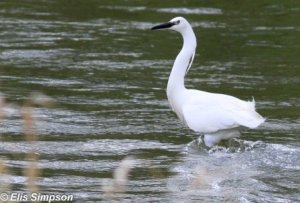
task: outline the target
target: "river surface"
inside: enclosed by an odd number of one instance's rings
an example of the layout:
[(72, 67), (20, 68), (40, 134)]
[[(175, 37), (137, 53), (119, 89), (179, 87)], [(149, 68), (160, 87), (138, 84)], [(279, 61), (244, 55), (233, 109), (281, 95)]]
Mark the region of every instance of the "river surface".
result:
[[(27, 176), (23, 173), (29, 163), (26, 157), (33, 146), (23, 134), (24, 124), (20, 110), (32, 92), (40, 92), (53, 98), (56, 102), (51, 108), (36, 105), (34, 109), (35, 125), (38, 136), (35, 151), (38, 156), (37, 166), (39, 170), (37, 182), (38, 191), (44, 194), (74, 194), (74, 202), (265, 202), (300, 202), (300, 18), (300, 3), (296, 1), (249, 0), (245, 1), (161, 1), (73, 0), (42, 0), (0, 0), (0, 93), (6, 100), (6, 116), (0, 123), (0, 157), (6, 168), (1, 184), (10, 187), (3, 192), (27, 192)], [(172, 64), (181, 47), (181, 35), (170, 31), (152, 31), (148, 28), (167, 21), (176, 16), (184, 16), (191, 22), (198, 40), (197, 53), (193, 64), (186, 78), (186, 87), (232, 95), (248, 101), (255, 97), (258, 112), (268, 119), (257, 129), (244, 129), (239, 139), (231, 140), (209, 149), (202, 144), (199, 135), (186, 128), (170, 110), (166, 98), (165, 89)], [(109, 194), (105, 188), (113, 181), (113, 172), (125, 157), (130, 157), (134, 163), (129, 173), (126, 187), (118, 194)]]

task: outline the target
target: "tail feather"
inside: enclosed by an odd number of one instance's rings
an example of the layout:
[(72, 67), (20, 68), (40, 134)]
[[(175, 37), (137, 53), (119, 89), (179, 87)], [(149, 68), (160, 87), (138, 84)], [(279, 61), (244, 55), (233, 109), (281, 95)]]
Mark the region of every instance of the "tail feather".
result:
[(265, 120), (260, 114), (256, 112), (255, 107), (255, 101), (254, 97), (252, 97), (252, 101), (248, 101), (249, 107), (248, 109), (244, 109), (244, 111), (241, 111), (235, 116), (239, 117), (238, 122), (242, 125), (249, 128), (255, 128), (262, 124)]
[(254, 97), (252, 95), (252, 101), (248, 101), (248, 103), (255, 111), (255, 105), (256, 103)]

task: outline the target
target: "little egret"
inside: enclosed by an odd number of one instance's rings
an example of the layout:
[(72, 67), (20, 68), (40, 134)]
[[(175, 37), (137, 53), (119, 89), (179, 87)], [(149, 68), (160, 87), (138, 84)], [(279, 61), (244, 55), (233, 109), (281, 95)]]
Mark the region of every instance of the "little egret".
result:
[(185, 18), (181, 17), (176, 17), (169, 21), (169, 22), (152, 27), (151, 30), (164, 29), (169, 29), (179, 32), (183, 38), (183, 46), (176, 58), (167, 85), (167, 95), (170, 106), (182, 122), (195, 132), (199, 132), (204, 134), (204, 141), (206, 145), (210, 147), (216, 144), (221, 140), (240, 136), (238, 128), (243, 126), (250, 128), (255, 128), (264, 122), (265, 119), (255, 111), (255, 101), (244, 101), (232, 96), (223, 94), (213, 93), (192, 89), (186, 89), (184, 83), (184, 78), (190, 68), (194, 58), (197, 43), (195, 35), (191, 26)]

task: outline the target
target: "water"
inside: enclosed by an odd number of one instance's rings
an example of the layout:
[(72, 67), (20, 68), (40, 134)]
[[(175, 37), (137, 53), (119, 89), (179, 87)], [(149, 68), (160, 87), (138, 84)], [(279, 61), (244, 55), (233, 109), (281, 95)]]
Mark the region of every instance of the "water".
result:
[[(299, 140), (300, 124), (299, 98), (300, 68), (299, 50), (300, 46), (299, 31), (300, 4), (293, 1), (248, 1), (243, 3), (218, 1), (210, 2), (193, 1), (184, 3), (169, 1), (145, 3), (140, 1), (33, 1), (0, 1), (0, 17), (1, 21), (0, 36), (0, 91), (11, 106), (8, 117), (2, 121), (0, 151), (1, 156), (8, 168), (8, 175), (5, 179), (13, 192), (26, 192), (27, 178), (23, 172), (28, 164), (25, 157), (32, 147), (23, 134), (23, 122), (20, 116), (20, 108), (33, 90), (53, 97), (57, 102), (53, 108), (36, 107), (34, 111), (38, 136), (36, 152), (39, 156), (38, 167), (40, 171), (38, 182), (39, 191), (46, 194), (73, 194), (75, 202), (119, 201), (136, 202), (300, 202), (300, 196), (300, 144)], [(185, 82), (188, 87), (233, 95), (245, 100), (256, 99), (258, 112), (267, 118), (267, 122), (256, 130), (244, 130), (240, 139), (231, 141), (209, 150), (195, 139), (199, 136), (183, 126), (169, 109), (166, 98), (165, 89), (172, 63), (181, 46), (181, 37), (176, 33), (165, 31), (149, 31), (151, 26), (168, 20), (179, 15), (185, 16), (192, 24), (198, 39), (197, 55)], [(113, 171), (126, 156), (134, 156), (135, 164), (129, 174), (129, 180), (125, 193), (118, 199), (111, 199), (103, 190), (103, 185), (111, 183)]]

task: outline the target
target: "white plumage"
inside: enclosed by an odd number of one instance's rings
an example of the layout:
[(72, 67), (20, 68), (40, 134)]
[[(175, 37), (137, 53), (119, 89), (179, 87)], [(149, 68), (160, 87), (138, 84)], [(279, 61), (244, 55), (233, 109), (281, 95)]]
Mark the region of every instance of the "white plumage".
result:
[(183, 46), (174, 63), (169, 79), (167, 87), (167, 95), (169, 103), (172, 109), (177, 115), (181, 121), (185, 123), (189, 128), (197, 132), (200, 132), (205, 134), (204, 140), (207, 146), (212, 146), (221, 140), (239, 136), (238, 127), (242, 126), (250, 128), (257, 128), (265, 119), (255, 111), (255, 101), (244, 101), (232, 96), (207, 92), (193, 89), (186, 89), (184, 83), (184, 78), (190, 67), (193, 61), (197, 44), (195, 35), (189, 22), (182, 17), (176, 17), (170, 21), (152, 28), (153, 30), (167, 28), (179, 32), (183, 37)]

